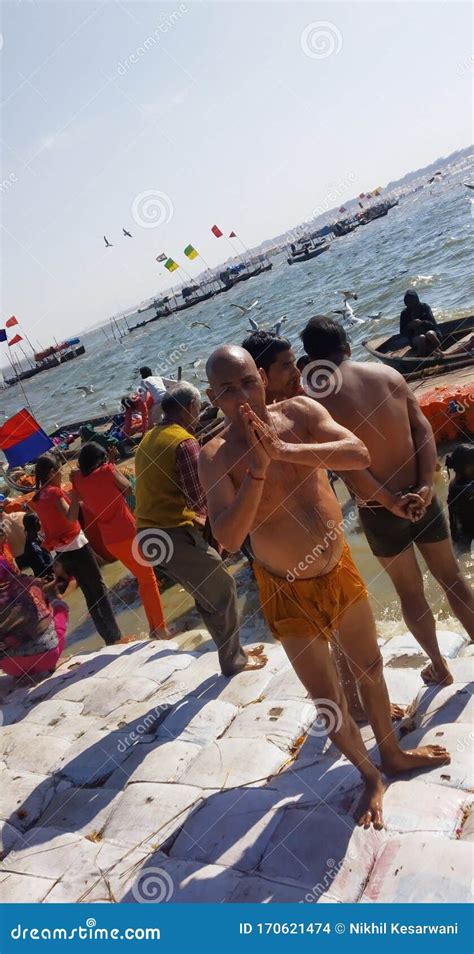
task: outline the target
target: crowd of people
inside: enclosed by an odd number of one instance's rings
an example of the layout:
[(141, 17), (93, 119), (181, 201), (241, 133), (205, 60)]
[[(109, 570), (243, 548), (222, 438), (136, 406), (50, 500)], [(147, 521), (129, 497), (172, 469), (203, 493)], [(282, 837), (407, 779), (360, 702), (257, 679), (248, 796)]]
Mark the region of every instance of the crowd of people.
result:
[[(57, 597), (72, 576), (82, 591), (96, 629), (107, 645), (123, 641), (97, 560), (79, 520), (81, 507), (86, 508), (111, 555), (135, 575), (152, 638), (169, 638), (156, 571), (191, 594), (217, 648), (222, 673), (227, 677), (266, 665), (263, 644), (246, 651), (240, 641), (236, 585), (223, 560), (225, 553), (245, 552), (253, 568), (265, 620), (312, 699), (330, 701), (341, 716), (328, 732), (335, 745), (358, 768), (366, 786), (358, 817), (359, 824), (381, 827), (384, 783), (363, 742), (357, 722), (366, 718), (374, 728), (383, 772), (390, 774), (448, 763), (450, 754), (439, 744), (402, 750), (395, 735), (375, 623), (366, 584), (354, 563), (344, 534), (341, 508), (329, 476), (342, 478), (356, 503), (368, 545), (395, 586), (403, 618), (430, 661), (422, 673), (425, 683), (445, 686), (454, 681), (438, 644), (434, 617), (426, 597), (417, 552), (441, 586), (454, 616), (474, 640), (474, 597), (454, 553), (448, 524), (434, 488), (437, 453), (432, 429), (402, 376), (386, 365), (352, 361), (350, 343), (342, 322), (316, 315), (300, 333), (305, 355), (298, 362), (290, 340), (262, 330), (253, 332), (239, 345), (222, 345), (209, 356), (206, 367), (209, 400), (220, 416), (205, 440), (195, 438), (202, 403), (198, 388), (184, 381), (158, 385), (149, 368), (141, 368), (144, 435), (135, 456), (135, 513), (127, 505), (131, 485), (95, 440), (84, 443), (67, 492), (56, 456), (43, 454), (36, 463), (36, 490), (23, 521), (34, 578), (22, 574), (21, 559), (7, 547), (7, 527), (0, 528), (0, 629), (3, 670), (18, 673), (53, 670), (64, 644), (66, 605)], [(458, 446), (446, 463), (455, 472), (448, 498), (452, 537), (459, 540), (473, 539), (473, 446)], [(430, 330), (410, 325), (409, 331), (427, 339), (417, 347), (431, 347)], [(413, 302), (405, 298), (409, 318)]]

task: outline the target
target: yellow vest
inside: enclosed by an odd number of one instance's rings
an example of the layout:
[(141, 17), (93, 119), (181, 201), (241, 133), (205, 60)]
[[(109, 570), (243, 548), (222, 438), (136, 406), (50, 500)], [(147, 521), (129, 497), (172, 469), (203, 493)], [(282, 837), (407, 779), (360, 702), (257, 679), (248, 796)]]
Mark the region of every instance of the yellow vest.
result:
[(136, 486), (136, 502), (135, 515), (138, 528), (155, 527), (164, 529), (194, 524), (194, 512), (188, 506), (179, 484), (176, 460), (177, 449), (182, 442), (194, 437), (178, 424), (156, 425), (147, 432), (137, 448), (135, 460)]

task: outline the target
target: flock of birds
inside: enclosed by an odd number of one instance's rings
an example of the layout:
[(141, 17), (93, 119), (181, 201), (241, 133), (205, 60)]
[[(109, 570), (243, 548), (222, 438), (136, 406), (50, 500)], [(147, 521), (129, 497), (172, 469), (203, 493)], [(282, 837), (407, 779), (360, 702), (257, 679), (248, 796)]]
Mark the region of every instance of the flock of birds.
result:
[[(103, 237), (106, 249), (107, 248), (114, 247), (112, 242), (111, 244), (108, 239), (105, 235)], [(133, 236), (128, 230), (123, 227), (122, 230), (124, 238), (125, 237), (133, 238)]]

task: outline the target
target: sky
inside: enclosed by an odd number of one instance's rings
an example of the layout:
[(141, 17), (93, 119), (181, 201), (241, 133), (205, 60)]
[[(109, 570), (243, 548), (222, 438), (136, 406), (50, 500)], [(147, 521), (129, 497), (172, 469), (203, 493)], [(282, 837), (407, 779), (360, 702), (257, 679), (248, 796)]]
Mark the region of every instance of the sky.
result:
[[(231, 254), (226, 238), (216, 239), (209, 230), (216, 223), (227, 233), (233, 230), (250, 247), (335, 204), (327, 197), (335, 192), (342, 202), (471, 143), (470, 92), (472, 74), (470, 5), (462, 2), (233, 2), (142, 2), (138, 0), (4, 0), (1, 7), (1, 197), (2, 201), (0, 326), (13, 313), (33, 339), (45, 343), (77, 333), (170, 287), (170, 275), (155, 259), (162, 251), (183, 263), (191, 276)], [(188, 263), (182, 253), (189, 242), (204, 256)], [(105, 249), (104, 233), (114, 247)]]

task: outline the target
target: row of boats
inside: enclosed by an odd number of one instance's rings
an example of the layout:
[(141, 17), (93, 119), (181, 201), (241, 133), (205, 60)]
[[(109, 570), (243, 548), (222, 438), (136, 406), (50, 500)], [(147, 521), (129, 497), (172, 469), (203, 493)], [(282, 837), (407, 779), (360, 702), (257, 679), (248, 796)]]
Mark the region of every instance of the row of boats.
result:
[(310, 260), (329, 250), (331, 243), (331, 238), (337, 238), (353, 232), (354, 230), (388, 214), (389, 210), (398, 204), (398, 199), (387, 200), (365, 208), (352, 216), (337, 221), (295, 242), (290, 245), (290, 253), (287, 259), (289, 265), (305, 262)]
[(4, 386), (12, 386), (21, 381), (29, 379), (44, 371), (46, 371), (79, 357), (85, 353), (85, 346), (81, 344), (79, 338), (73, 338), (62, 343), (51, 346), (43, 351), (34, 353), (31, 359), (29, 357), (29, 365), (26, 369), (22, 369), (13, 365), (15, 372), (14, 377), (4, 379)]

